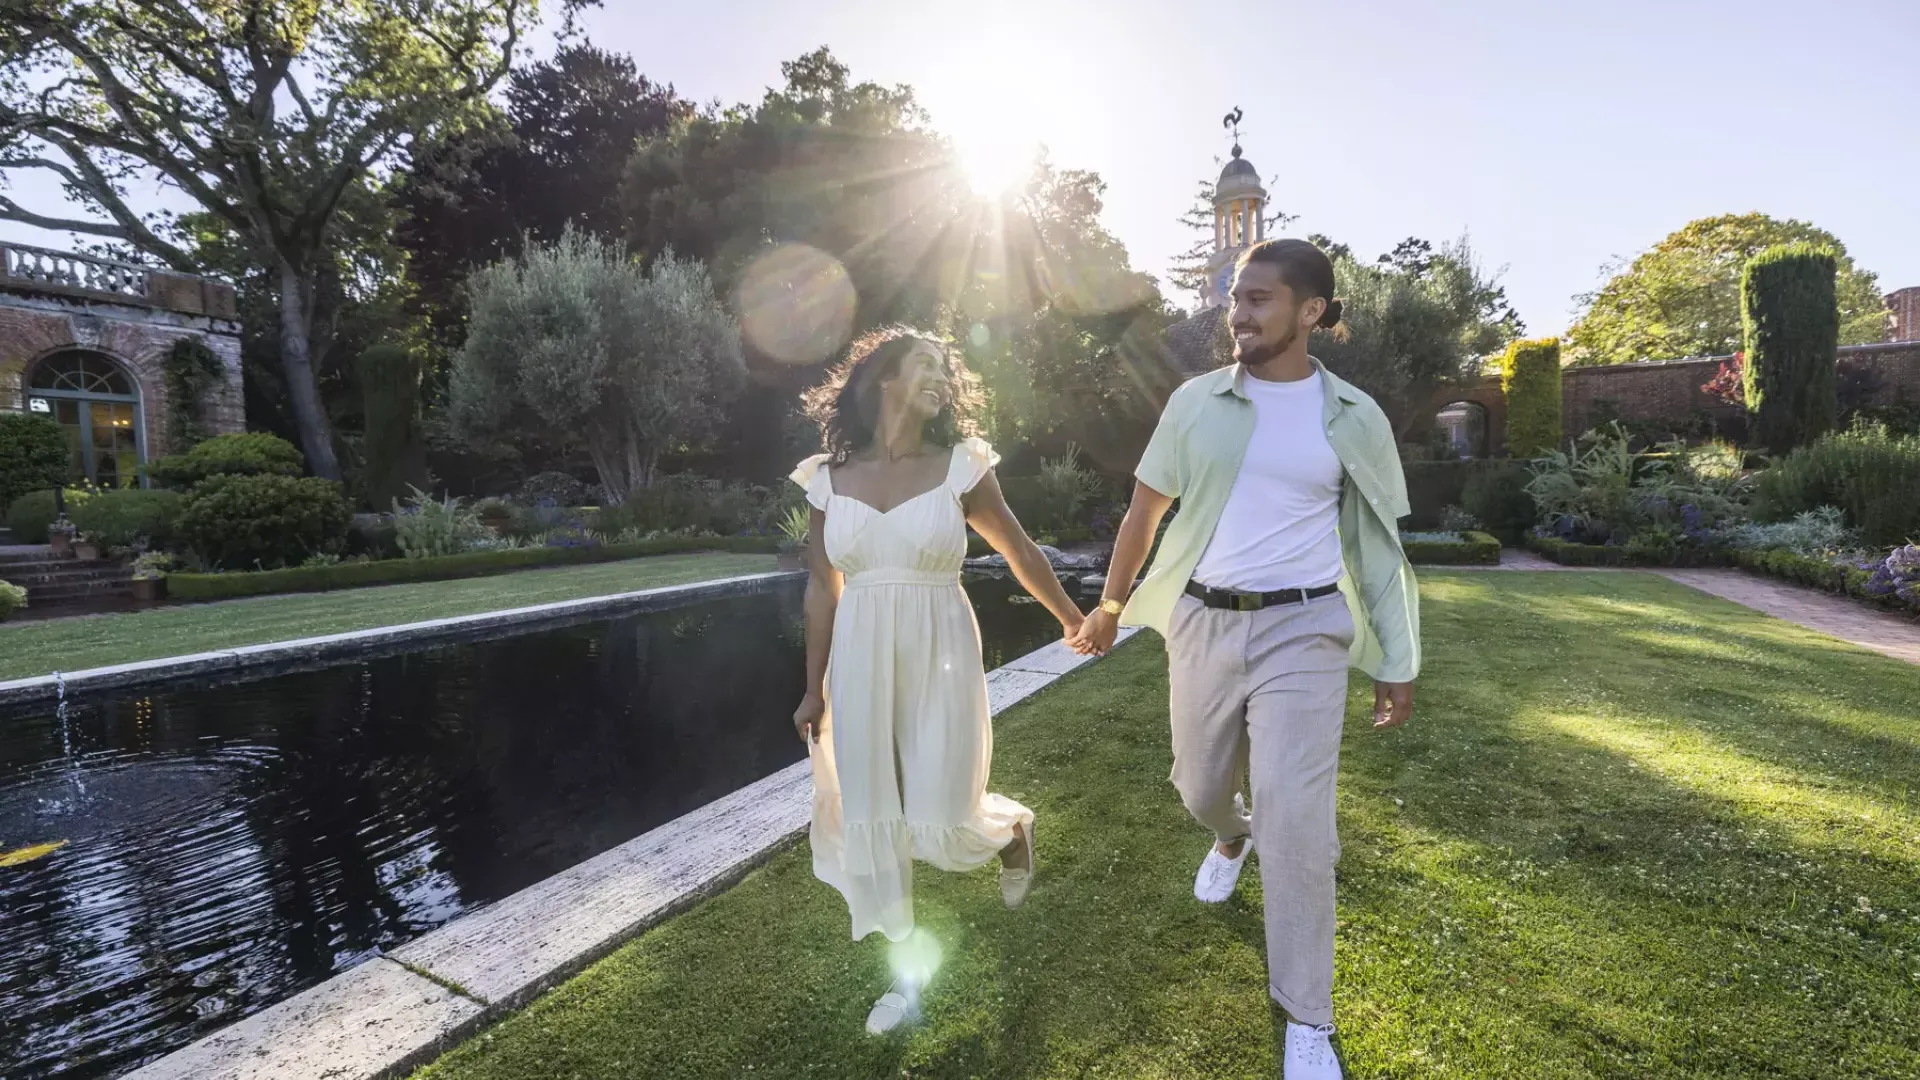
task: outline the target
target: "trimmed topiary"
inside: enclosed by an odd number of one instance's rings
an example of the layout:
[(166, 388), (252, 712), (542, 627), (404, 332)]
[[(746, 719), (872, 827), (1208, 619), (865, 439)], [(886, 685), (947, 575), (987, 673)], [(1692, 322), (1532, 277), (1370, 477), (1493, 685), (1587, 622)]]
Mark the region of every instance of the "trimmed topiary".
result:
[(1507, 451), (1512, 458), (1532, 458), (1559, 448), (1563, 440), (1562, 391), (1560, 344), (1556, 338), (1512, 342), (1501, 361), (1501, 382), (1507, 405)]
[(27, 413), (0, 413), (0, 506), (9, 506), (17, 499), (31, 492), (49, 489), (67, 479), (72, 453), (66, 434), (51, 417)]
[(420, 366), (411, 352), (398, 345), (378, 345), (365, 350), (358, 359), (357, 372), (363, 396), (364, 431), (362, 480), (367, 504), (381, 510), (408, 496), (410, 490), (428, 486), (424, 441), (419, 429)]
[(216, 436), (201, 442), (185, 453), (166, 456), (153, 463), (149, 472), (155, 480), (176, 488), (192, 488), (214, 475), (273, 475), (293, 477), (304, 473), (304, 455), (287, 440), (265, 433), (240, 433)]
[(1832, 251), (1804, 243), (1774, 246), (1752, 258), (1742, 276), (1742, 316), (1745, 338), (1744, 390), (1755, 440), (1774, 454), (1783, 454), (1834, 429), (1837, 422), (1837, 351), (1840, 320), (1836, 296), (1836, 257)]
[(176, 525), (177, 537), (208, 563), (230, 569), (270, 568), (299, 563), (313, 554), (337, 552), (345, 539), (352, 513), (336, 482), (318, 478), (260, 474), (212, 476), (195, 487), (188, 497)]
[(98, 491), (70, 507), (69, 518), (82, 536), (113, 549), (130, 548), (142, 542), (158, 547), (164, 547), (171, 542), (174, 525), (181, 511), (183, 498), (180, 492), (170, 490), (129, 488)]

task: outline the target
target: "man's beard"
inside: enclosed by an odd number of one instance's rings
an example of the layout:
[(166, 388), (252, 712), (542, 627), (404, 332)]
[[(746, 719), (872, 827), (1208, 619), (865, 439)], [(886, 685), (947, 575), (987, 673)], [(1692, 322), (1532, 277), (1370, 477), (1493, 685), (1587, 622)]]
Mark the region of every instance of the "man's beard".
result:
[(1299, 336), (1300, 332), (1297, 323), (1290, 323), (1284, 337), (1275, 343), (1257, 343), (1250, 346), (1242, 346), (1236, 343), (1235, 358), (1239, 363), (1249, 366), (1258, 366), (1287, 351)]

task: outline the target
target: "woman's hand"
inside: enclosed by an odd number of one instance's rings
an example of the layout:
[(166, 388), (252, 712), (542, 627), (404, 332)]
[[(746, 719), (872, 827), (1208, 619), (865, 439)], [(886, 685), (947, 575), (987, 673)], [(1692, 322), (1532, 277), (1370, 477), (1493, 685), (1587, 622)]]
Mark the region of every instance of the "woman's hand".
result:
[[(1080, 634), (1085, 618), (1085, 614), (1080, 614), (1075, 617), (1061, 621), (1063, 641), (1071, 648)], [(1076, 652), (1081, 651), (1076, 648)]]
[(794, 724), (797, 732), (804, 742), (817, 742), (825, 731), (826, 704), (822, 696), (816, 693), (810, 693), (805, 696), (794, 714)]

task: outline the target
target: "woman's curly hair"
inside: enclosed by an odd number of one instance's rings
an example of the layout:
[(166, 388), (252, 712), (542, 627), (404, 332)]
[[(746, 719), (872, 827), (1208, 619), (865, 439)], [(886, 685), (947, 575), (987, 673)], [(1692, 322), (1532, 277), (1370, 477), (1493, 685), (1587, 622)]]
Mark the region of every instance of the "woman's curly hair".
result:
[(928, 422), (923, 438), (931, 444), (949, 447), (979, 432), (974, 417), (983, 399), (976, 378), (965, 366), (960, 356), (931, 334), (906, 326), (888, 326), (868, 332), (850, 344), (846, 360), (833, 369), (827, 381), (807, 392), (803, 398), (806, 415), (821, 426), (823, 450), (833, 465), (842, 465), (856, 453), (872, 445), (878, 430), (881, 384), (899, 372), (901, 360), (918, 344), (930, 345), (940, 353), (947, 368), (950, 386), (946, 406)]

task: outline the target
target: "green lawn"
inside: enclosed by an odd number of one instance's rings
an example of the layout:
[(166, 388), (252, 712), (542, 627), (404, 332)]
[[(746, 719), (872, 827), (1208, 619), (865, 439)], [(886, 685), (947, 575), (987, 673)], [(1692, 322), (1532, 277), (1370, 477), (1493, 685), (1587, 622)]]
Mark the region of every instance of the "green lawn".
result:
[[(1429, 662), (1414, 726), (1385, 736), (1367, 731), (1357, 691), (1343, 765), (1337, 1009), (1353, 1077), (1916, 1077), (1920, 1064), (1920, 671), (1641, 574), (1429, 574), (1423, 589)], [(907, 1037), (875, 1041), (860, 1031), (866, 1008), (886, 983), (882, 945), (846, 941), (846, 910), (811, 874), (805, 846), (781, 855), (733, 889), (649, 933), (423, 1071), (431, 1080), (550, 1078), (979, 1077), (1251, 1078), (1275, 1076), (1256, 874), (1218, 909), (1191, 900), (1191, 874), (1207, 842), (1168, 786), (1162, 650), (1145, 638), (1001, 718), (994, 785), (1037, 809), (1042, 876), (1024, 911), (1001, 909), (991, 871), (960, 878), (926, 870), (916, 878), (919, 919), (947, 948), (922, 1024)]]
[(198, 652), (341, 632), (770, 571), (776, 567), (772, 556), (692, 553), (456, 580), (255, 598), (211, 604), (163, 607), (141, 612), (54, 621), (0, 624), (0, 679), (12, 679)]

